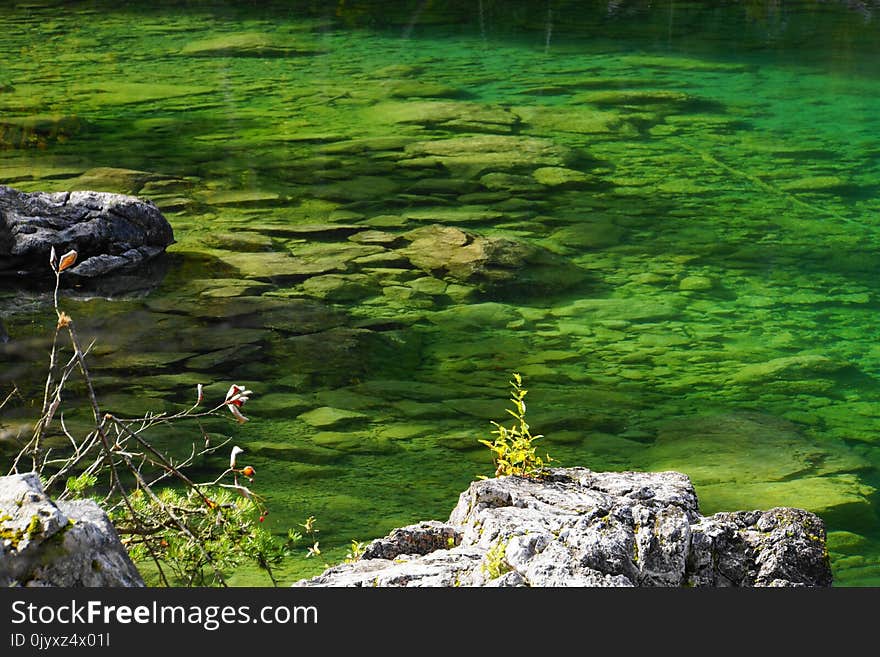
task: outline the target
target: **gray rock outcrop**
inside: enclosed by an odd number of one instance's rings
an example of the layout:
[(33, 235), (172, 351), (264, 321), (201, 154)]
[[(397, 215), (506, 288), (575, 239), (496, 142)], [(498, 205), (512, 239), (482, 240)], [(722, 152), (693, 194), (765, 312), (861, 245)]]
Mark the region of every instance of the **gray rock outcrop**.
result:
[(67, 272), (81, 278), (97, 278), (113, 272), (133, 269), (162, 253), (174, 240), (171, 226), (155, 205), (135, 197), (101, 192), (83, 191), (48, 193), (39, 192), (27, 193), (0, 185), (0, 275), (35, 274), (42, 277), (51, 274), (48, 263), (50, 249), (54, 246), (58, 255), (74, 248), (78, 253), (78, 263)]
[(144, 583), (107, 516), (94, 501), (88, 500), (54, 502), (45, 494), (36, 473), (0, 477), (0, 586), (56, 587), (143, 587)]
[(830, 586), (832, 581), (823, 521), (813, 513), (791, 508), (725, 513), (704, 517), (699, 514), (697, 497), (688, 476), (675, 472), (644, 473), (640, 472), (601, 473), (582, 468), (553, 469), (543, 478), (502, 477), (474, 482), (463, 492), (447, 523), (433, 521), (394, 530), (389, 536), (372, 542), (358, 561), (330, 568), (322, 574), (294, 586), (526, 586), (703, 587)]

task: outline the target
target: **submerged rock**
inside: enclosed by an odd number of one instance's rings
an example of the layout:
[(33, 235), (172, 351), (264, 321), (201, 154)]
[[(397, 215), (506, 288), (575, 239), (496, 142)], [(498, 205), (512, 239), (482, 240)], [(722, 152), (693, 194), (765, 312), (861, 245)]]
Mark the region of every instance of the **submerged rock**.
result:
[(358, 561), (330, 568), (317, 577), (297, 582), (294, 586), (695, 586), (831, 586), (832, 577), (825, 545), (825, 526), (819, 517), (800, 509), (788, 508), (700, 516), (694, 487), (685, 475), (675, 472), (593, 472), (585, 468), (551, 469), (543, 478), (503, 477), (474, 482), (463, 492), (447, 523), (433, 521), (394, 530), (389, 536), (372, 542)]
[(821, 515), (826, 520), (845, 526), (864, 525), (872, 522), (873, 510), (870, 497), (877, 491), (863, 481), (859, 473), (870, 471), (871, 463), (840, 441), (816, 440), (804, 435), (797, 425), (784, 419), (756, 412), (716, 413), (703, 414), (665, 420), (658, 426), (654, 441), (636, 456), (639, 467), (650, 470), (673, 468), (686, 472), (699, 489), (703, 509), (710, 510), (739, 508), (747, 504), (755, 504), (765, 508), (796, 505)]
[(468, 95), (462, 90), (457, 88), (434, 82), (428, 82), (417, 80), (403, 79), (401, 80), (390, 80), (380, 85), (380, 87), (389, 97), (396, 98), (451, 98)]
[(853, 186), (852, 183), (837, 176), (814, 176), (810, 177), (801, 178), (784, 182), (779, 185), (780, 189), (790, 192), (810, 192), (823, 193), (841, 191), (848, 187)]
[(203, 86), (149, 82), (135, 82), (123, 80), (104, 80), (70, 84), (69, 93), (87, 99), (88, 105), (95, 107), (125, 105), (132, 104), (162, 102), (167, 106), (172, 99), (186, 99), (180, 101), (190, 107), (197, 102), (196, 97), (212, 93), (215, 89), (210, 86)]
[(314, 54), (324, 52), (315, 43), (304, 41), (300, 37), (291, 35), (284, 36), (260, 32), (238, 32), (194, 41), (187, 44), (180, 50), (180, 55), (204, 57), (252, 57), (267, 58)]
[(379, 287), (372, 278), (364, 274), (328, 274), (309, 278), (302, 284), (303, 290), (309, 296), (333, 302), (344, 302), (355, 301), (372, 296), (378, 293)]
[(526, 292), (540, 293), (564, 289), (585, 280), (587, 273), (564, 258), (539, 247), (520, 241), (499, 237), (484, 237), (450, 226), (430, 225), (407, 232), (403, 237), (411, 243), (400, 251), (414, 266), (437, 277), (447, 277), (457, 281), (497, 287), (513, 286)]
[(300, 415), (299, 419), (313, 427), (322, 428), (335, 427), (364, 421), (367, 417), (365, 414), (353, 411), (325, 406), (309, 411)]
[(689, 95), (681, 92), (669, 90), (605, 90), (588, 92), (578, 95), (576, 100), (600, 106), (676, 106), (685, 105), (693, 101)]
[(59, 587), (143, 587), (144, 582), (125, 550), (107, 516), (93, 500), (53, 502), (44, 492), (36, 473), (0, 477), (0, 586)]
[(530, 172), (542, 167), (569, 167), (577, 162), (579, 155), (576, 151), (544, 138), (519, 136), (482, 134), (417, 142), (407, 145), (404, 152), (410, 159), (401, 161), (402, 166), (441, 166), (457, 177), (465, 179), (477, 177), (489, 171), (513, 172), (520, 171)]
[(393, 101), (380, 103), (368, 109), (368, 116), (373, 122), (400, 124), (409, 124), (455, 131), (471, 132), (510, 133), (519, 122), (519, 117), (508, 109), (502, 107), (472, 102), (448, 100), (417, 100), (415, 101)]
[(714, 282), (710, 277), (699, 275), (687, 275), (679, 281), (679, 289), (683, 291), (707, 291), (712, 289), (716, 286)]
[(165, 176), (153, 172), (114, 167), (97, 167), (85, 171), (80, 176), (64, 182), (70, 187), (122, 194), (129, 194), (148, 193), (147, 184), (153, 184), (153, 191), (165, 190), (184, 191), (190, 183), (185, 180)]
[(300, 279), (339, 270), (345, 268), (344, 263), (335, 261), (309, 261), (292, 256), (288, 253), (270, 252), (217, 252), (223, 262), (235, 268), (241, 277), (278, 282), (290, 279)]
[(557, 252), (561, 251), (566, 252), (572, 251), (576, 253), (585, 249), (599, 249), (617, 245), (623, 240), (626, 231), (609, 220), (589, 221), (584, 220), (574, 225), (564, 227), (554, 231), (545, 242), (548, 248)]
[(562, 106), (532, 106), (516, 107), (515, 110), (530, 129), (542, 133), (555, 131), (591, 135), (608, 135), (620, 132), (633, 132), (631, 128), (624, 117), (616, 112), (600, 110), (581, 105), (576, 107)]
[(536, 181), (543, 185), (551, 187), (577, 187), (584, 183), (589, 182), (590, 178), (582, 172), (562, 167), (542, 167), (535, 170), (532, 174)]
[(0, 275), (5, 274), (45, 276), (51, 272), (48, 263), (50, 249), (54, 247), (59, 255), (70, 249), (78, 251), (78, 263), (68, 271), (69, 275), (85, 278), (95, 278), (114, 272), (132, 269), (161, 254), (174, 240), (172, 227), (153, 203), (130, 196), (88, 191), (49, 193), (26, 193), (0, 185)]
[(0, 148), (44, 148), (46, 144), (64, 140), (80, 131), (82, 127), (82, 122), (78, 117), (74, 116), (55, 114), (36, 114), (31, 116), (17, 117), (0, 117)]
[(801, 354), (794, 356), (777, 358), (761, 363), (746, 365), (730, 379), (732, 383), (744, 384), (776, 380), (796, 380), (823, 375), (833, 374), (850, 367), (849, 364), (819, 354)]

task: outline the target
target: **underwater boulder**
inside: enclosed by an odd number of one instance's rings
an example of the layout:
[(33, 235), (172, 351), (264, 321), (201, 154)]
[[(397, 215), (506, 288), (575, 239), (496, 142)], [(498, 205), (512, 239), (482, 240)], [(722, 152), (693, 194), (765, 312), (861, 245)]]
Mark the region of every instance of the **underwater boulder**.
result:
[(451, 100), (409, 100), (407, 101), (391, 101), (378, 103), (367, 110), (367, 119), (382, 124), (409, 125), (435, 129), (439, 128), (453, 132), (512, 133), (520, 120), (518, 116), (506, 108), (498, 106), (474, 102)]
[(524, 292), (545, 293), (567, 288), (583, 281), (588, 273), (566, 259), (540, 247), (522, 241), (496, 236), (481, 236), (453, 227), (434, 224), (406, 232), (403, 237), (409, 241), (409, 245), (400, 251), (416, 267), (434, 276), (496, 289), (514, 287)]
[(403, 151), (408, 158), (401, 161), (401, 166), (412, 167), (440, 166), (455, 176), (465, 179), (474, 178), (490, 172), (521, 172), (530, 173), (536, 169), (544, 167), (571, 167), (584, 156), (575, 150), (547, 139), (514, 135), (480, 134), (416, 142), (407, 145)]
[(325, 50), (313, 41), (303, 39), (296, 35), (280, 35), (254, 31), (223, 34), (213, 37), (192, 41), (182, 47), (178, 54), (191, 57), (240, 57), (273, 58), (320, 54)]

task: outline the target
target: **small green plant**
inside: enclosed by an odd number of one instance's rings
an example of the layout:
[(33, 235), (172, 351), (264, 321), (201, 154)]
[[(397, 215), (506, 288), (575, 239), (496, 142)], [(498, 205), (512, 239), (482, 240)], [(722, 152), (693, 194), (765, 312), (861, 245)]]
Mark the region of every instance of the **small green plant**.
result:
[(352, 539), (349, 551), (345, 556), (343, 563), (353, 563), (359, 560), (364, 553), (366, 548), (366, 543)]
[[(133, 491), (128, 498), (132, 508), (116, 507), (110, 517), (120, 530), (131, 557), (138, 563), (154, 557), (167, 567), (169, 584), (181, 586), (206, 586), (220, 584), (224, 577), (248, 559), (267, 572), (275, 585), (272, 566), (279, 564), (286, 554), (285, 547), (267, 530), (254, 521), (263, 511), (256, 501), (226, 489), (214, 489), (210, 498), (193, 489), (179, 491), (167, 488), (156, 493), (156, 500), (142, 489)], [(168, 520), (168, 509), (172, 509), (185, 525), (186, 533)]]
[(543, 459), (537, 454), (534, 442), (544, 436), (532, 435), (526, 419), (526, 404), (524, 400), (528, 391), (522, 387), (522, 379), (519, 373), (513, 373), (513, 380), (509, 382), (512, 388), (510, 401), (514, 404), (512, 409), (505, 410), (516, 420), (509, 428), (500, 423), (491, 421), (496, 428), (492, 433), (497, 437), (492, 441), (479, 439), (480, 443), (488, 447), (493, 453), (496, 467), (495, 476), (516, 475), (527, 477), (539, 476), (543, 472), (545, 465), (553, 460), (547, 453)]
[(314, 516), (309, 516), (304, 523), (301, 523), (300, 525), (313, 543), (311, 547), (308, 547), (306, 557), (319, 556), (321, 553), (319, 542), (317, 538), (317, 534), (320, 530), (315, 527), (316, 520)]
[(485, 558), (481, 566), (482, 571), (488, 579), (495, 579), (512, 570), (511, 566), (507, 563), (505, 555), (507, 542), (499, 538), (497, 542), (487, 551)]

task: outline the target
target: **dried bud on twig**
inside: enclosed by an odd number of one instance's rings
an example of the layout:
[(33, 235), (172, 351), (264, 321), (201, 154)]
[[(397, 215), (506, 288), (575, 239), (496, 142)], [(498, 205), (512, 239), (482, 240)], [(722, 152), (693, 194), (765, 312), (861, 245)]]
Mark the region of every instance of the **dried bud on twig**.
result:
[(73, 266), (76, 262), (78, 254), (76, 250), (71, 250), (66, 253), (60, 257), (57, 271), (60, 273), (69, 268)]
[(243, 449), (237, 446), (234, 446), (231, 451), (230, 458), (230, 466), (229, 464), (230, 469), (235, 469), (236, 465), (236, 461), (238, 454), (245, 452)]
[(237, 419), (240, 424), (248, 421), (247, 417), (243, 415), (239, 409), (243, 404), (249, 400), (249, 395), (254, 394), (245, 387), (232, 384), (229, 389), (226, 396), (225, 402), (233, 416)]

